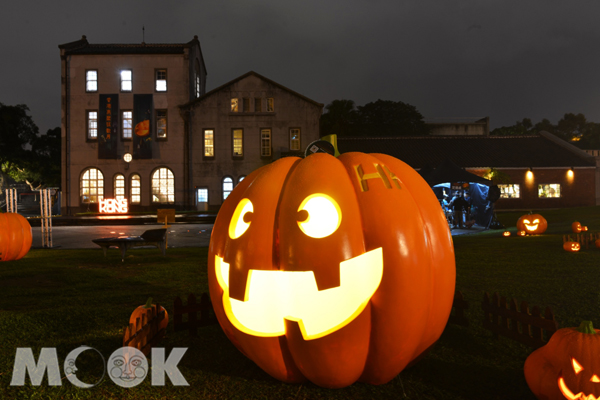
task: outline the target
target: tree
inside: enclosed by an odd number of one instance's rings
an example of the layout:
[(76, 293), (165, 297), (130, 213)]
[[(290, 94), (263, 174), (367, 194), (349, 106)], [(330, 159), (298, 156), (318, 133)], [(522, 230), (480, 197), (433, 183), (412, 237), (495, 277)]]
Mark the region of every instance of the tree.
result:
[(320, 123), (320, 135), (325, 136), (331, 134), (335, 134), (341, 137), (353, 136), (356, 125), (357, 114), (354, 101), (342, 99), (340, 100), (334, 100), (325, 107), (326, 112), (321, 116)]
[(498, 128), (494, 129), (490, 134), (496, 136), (522, 136), (529, 135), (535, 133), (531, 119), (525, 118), (521, 121), (516, 121), (515, 125), (509, 126), (505, 126)]
[(358, 107), (358, 122), (362, 135), (367, 136), (415, 136), (428, 134), (429, 132), (423, 119), (423, 115), (419, 113), (415, 107), (407, 103), (381, 100), (378, 100)]

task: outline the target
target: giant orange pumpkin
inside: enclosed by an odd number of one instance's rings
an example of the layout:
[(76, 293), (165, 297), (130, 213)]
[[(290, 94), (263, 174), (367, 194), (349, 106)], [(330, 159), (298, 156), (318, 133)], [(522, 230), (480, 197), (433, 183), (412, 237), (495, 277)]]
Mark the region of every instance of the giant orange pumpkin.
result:
[(0, 261), (6, 261), (17, 260), (25, 256), (31, 248), (32, 240), (32, 231), (29, 222), (19, 214), (15, 213), (0, 213)]
[(539, 214), (528, 214), (520, 217), (516, 225), (518, 230), (522, 230), (529, 234), (540, 234), (545, 232), (547, 228), (547, 222), (545, 218)]
[(307, 379), (318, 385), (333, 388), (346, 386), (358, 381), (376, 384), (387, 383), (440, 338), (452, 306), (455, 283), (455, 260), (451, 235), (443, 211), (430, 187), (413, 168), (398, 159), (382, 154), (346, 153), (336, 157), (323, 153), (315, 153), (305, 158), (285, 157), (255, 171), (238, 184), (224, 202), (214, 224), (209, 249), (208, 276), (212, 304), (221, 327), (236, 347), (270, 375), (285, 382), (301, 382)]
[(524, 372), (526, 380), (531, 390), (538, 399), (557, 400), (571, 399), (596, 400), (600, 397), (600, 359), (598, 355), (600, 351), (600, 331), (594, 329), (590, 321), (583, 321), (579, 328), (563, 328), (554, 333), (546, 345), (534, 351), (525, 361)]

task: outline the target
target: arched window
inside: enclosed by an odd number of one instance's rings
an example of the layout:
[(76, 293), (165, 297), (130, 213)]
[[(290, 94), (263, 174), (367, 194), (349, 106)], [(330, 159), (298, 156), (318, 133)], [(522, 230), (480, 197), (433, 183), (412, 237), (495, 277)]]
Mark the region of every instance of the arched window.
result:
[(245, 175), (243, 175), (239, 177), (238, 180), (238, 184), (242, 182), (245, 177)]
[(82, 173), (80, 184), (80, 192), (81, 202), (86, 204), (93, 203), (97, 203), (101, 200), (103, 200), (104, 192), (104, 184), (103, 175), (101, 171), (95, 168), (88, 168)]
[(121, 200), (125, 199), (125, 179), (123, 175), (121, 174), (117, 174), (114, 178), (114, 196), (116, 200)]
[(174, 176), (172, 172), (169, 168), (163, 167), (159, 168), (153, 173), (151, 181), (152, 189), (152, 203), (174, 203)]
[(225, 200), (226, 199), (233, 189), (233, 181), (231, 177), (225, 177), (222, 182), (223, 200)]
[(139, 175), (135, 174), (130, 177), (130, 203), (139, 204), (141, 201), (141, 179)]

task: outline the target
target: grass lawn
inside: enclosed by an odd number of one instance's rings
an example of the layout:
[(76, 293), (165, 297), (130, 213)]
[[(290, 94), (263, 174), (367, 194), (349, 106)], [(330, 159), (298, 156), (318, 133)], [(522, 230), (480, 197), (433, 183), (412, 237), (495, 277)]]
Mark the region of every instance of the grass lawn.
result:
[[(467, 316), (472, 324), (468, 328), (450, 325), (428, 355), (386, 385), (374, 386), (358, 383), (344, 389), (328, 390), (311, 384), (291, 385), (274, 380), (241, 354), (228, 340), (218, 325), (201, 328), (199, 338), (189, 338), (187, 333), (175, 333), (170, 322), (166, 337), (159, 345), (169, 350), (174, 347), (189, 347), (178, 367), (191, 386), (175, 387), (168, 381), (164, 387), (152, 387), (148, 378), (137, 387), (126, 389), (119, 387), (107, 377), (92, 389), (79, 389), (63, 378), (63, 386), (49, 387), (45, 377), (42, 386), (34, 387), (27, 382), (23, 387), (9, 387), (17, 347), (33, 347), (36, 358), (42, 347), (57, 347), (60, 369), (68, 352), (84, 344), (99, 350), (105, 358), (121, 346), (123, 330), (133, 310), (151, 296), (172, 314), (174, 297), (208, 292), (206, 273), (207, 248), (187, 248), (169, 249), (165, 258), (158, 256), (155, 249), (130, 251), (125, 263), (121, 263), (118, 250), (109, 252), (109, 257), (103, 259), (101, 250), (31, 250), (23, 260), (0, 263), (0, 399), (7, 399), (263, 399), (469, 399), (534, 399), (524, 380), (523, 364), (531, 349), (505, 338), (495, 339), (481, 327), (482, 313), (480, 304), (485, 291), (525, 300), (531, 305), (551, 306), (561, 327), (578, 326), (581, 320), (592, 320), (600, 328), (600, 249), (592, 248), (576, 253), (562, 251), (562, 235), (570, 232), (570, 224), (577, 219), (594, 232), (600, 231), (600, 206), (542, 211), (550, 226), (544, 236), (514, 237), (516, 220), (524, 213), (502, 212), (497, 216), (514, 234), (505, 239), (498, 230), (455, 237), (457, 276), (456, 288), (462, 291), (470, 305)], [(88, 380), (80, 376), (83, 381), (94, 382), (103, 371), (94, 371), (94, 354), (86, 351), (82, 356), (82, 363), (90, 363)]]

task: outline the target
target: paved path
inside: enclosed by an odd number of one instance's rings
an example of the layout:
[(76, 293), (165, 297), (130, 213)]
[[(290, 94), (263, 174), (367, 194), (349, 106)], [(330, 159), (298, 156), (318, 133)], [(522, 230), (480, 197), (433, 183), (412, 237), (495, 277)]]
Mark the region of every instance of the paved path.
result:
[[(100, 249), (100, 247), (92, 242), (93, 239), (105, 237), (122, 236), (139, 236), (145, 231), (151, 229), (157, 229), (163, 227), (158, 224), (145, 224), (143, 225), (118, 225), (96, 226), (60, 226), (52, 228), (52, 243), (53, 247), (58, 246), (65, 249), (86, 248), (91, 248)], [(213, 224), (186, 224), (172, 223), (168, 229), (168, 247), (208, 247)], [(42, 244), (41, 231), (41, 227), (32, 227), (33, 240), (32, 244), (32, 248), (41, 248)]]

